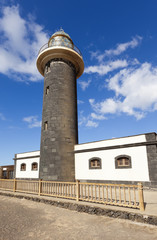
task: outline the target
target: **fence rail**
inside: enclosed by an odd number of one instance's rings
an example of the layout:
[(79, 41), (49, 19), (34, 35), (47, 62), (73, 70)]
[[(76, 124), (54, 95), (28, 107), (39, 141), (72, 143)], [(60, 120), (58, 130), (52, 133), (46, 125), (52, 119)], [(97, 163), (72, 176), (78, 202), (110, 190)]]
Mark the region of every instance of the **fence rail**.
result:
[(40, 180), (36, 181), (30, 180), (23, 180), (11, 179), (13, 180), (0, 179), (0, 190), (6, 190), (15, 192), (19, 192), (35, 194), (46, 196), (60, 197), (61, 198), (72, 199), (78, 201), (83, 201), (99, 203), (118, 206), (134, 208), (139, 209), (142, 211), (144, 210), (143, 185), (139, 182), (138, 185), (113, 184), (93, 183), (83, 183), (78, 181), (74, 182), (64, 182), (46, 181)]

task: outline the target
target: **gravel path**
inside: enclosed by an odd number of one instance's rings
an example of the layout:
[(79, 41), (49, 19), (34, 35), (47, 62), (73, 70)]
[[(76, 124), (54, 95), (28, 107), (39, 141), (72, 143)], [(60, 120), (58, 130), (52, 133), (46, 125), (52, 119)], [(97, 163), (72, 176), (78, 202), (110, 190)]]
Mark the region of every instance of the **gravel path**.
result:
[(146, 225), (125, 220), (115, 219), (110, 218), (103, 216), (90, 215), (85, 213), (81, 213), (52, 206), (23, 199), (11, 198), (13, 197), (0, 196), (0, 240), (38, 240), (36, 239), (45, 240), (49, 239), (56, 240), (64, 240), (62, 239), (71, 240), (117, 240), (140, 240), (138, 239), (146, 240), (150, 239), (155, 240), (157, 239), (157, 227), (149, 225)]

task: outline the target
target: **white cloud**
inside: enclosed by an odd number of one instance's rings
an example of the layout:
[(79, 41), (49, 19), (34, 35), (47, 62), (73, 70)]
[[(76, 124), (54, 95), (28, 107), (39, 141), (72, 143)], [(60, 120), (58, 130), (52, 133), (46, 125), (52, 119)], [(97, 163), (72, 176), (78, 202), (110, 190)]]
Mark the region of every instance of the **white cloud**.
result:
[(32, 81), (37, 81), (42, 79), (36, 68), (36, 59), (38, 52), (42, 45), (48, 41), (48, 35), (43, 31), (43, 27), (36, 23), (30, 18), (26, 19), (22, 18), (20, 15), (18, 6), (13, 6), (11, 7), (4, 7), (2, 11), (2, 16), (0, 19), (0, 32), (1, 36), (0, 49), (0, 72), (9, 76), (13, 75), (16, 79), (18, 75), (18, 80), (26, 79)]
[(116, 61), (107, 62), (109, 63), (98, 65), (86, 67), (84, 72), (88, 74), (94, 73), (98, 73), (100, 75), (105, 75), (110, 72), (112, 72), (112, 71), (120, 68), (124, 68), (124, 67), (128, 66), (128, 62), (125, 60), (114, 60)]
[[(89, 102), (94, 112), (91, 113), (91, 118), (93, 119), (102, 120), (109, 117), (108, 115), (125, 114), (133, 116), (138, 120), (144, 118), (148, 112), (152, 112), (157, 110), (157, 66), (152, 66), (152, 64), (147, 62), (141, 64), (137, 58), (131, 59), (127, 56), (127, 60), (121, 60), (116, 57), (123, 53), (129, 48), (133, 49), (139, 45), (143, 37), (135, 36), (131, 41), (124, 43), (117, 44), (117, 48), (106, 50), (104, 53), (94, 52), (91, 53), (91, 57), (95, 58), (99, 61), (99, 65), (90, 66), (85, 69), (85, 73), (90, 74), (96, 73), (101, 76), (110, 74), (110, 77), (103, 82), (103, 84), (107, 89), (112, 91), (113, 97), (101, 100), (90, 99)], [(105, 57), (112, 57), (112, 61), (105, 62), (103, 61)]]
[(84, 113), (85, 112), (81, 111), (79, 112), (78, 123), (79, 126), (84, 126), (92, 128), (93, 126), (94, 128), (98, 127), (98, 123), (92, 120), (95, 119), (90, 115), (86, 117), (85, 118)]
[(129, 42), (117, 44), (117, 45), (116, 49), (112, 49), (108, 50), (105, 51), (105, 55), (108, 56), (113, 55), (111, 56), (115, 55), (119, 55), (125, 51), (129, 48), (134, 48), (139, 45), (139, 44), (142, 39), (142, 37), (138, 36), (135, 37)]
[(84, 92), (86, 89), (87, 88), (88, 88), (91, 82), (91, 80), (87, 80), (89, 81), (78, 81), (78, 82)]
[[(113, 97), (108, 98), (104, 100), (99, 101), (95, 101), (95, 99), (90, 99), (89, 102), (91, 106), (94, 111), (90, 116), (94, 119), (100, 120), (104, 117), (109, 114), (121, 114), (121, 113), (133, 116), (138, 120), (145, 117), (148, 112), (152, 112), (157, 110), (157, 67), (151, 65), (151, 63), (146, 62), (141, 64), (136, 58), (130, 60), (127, 56), (127, 60), (116, 60), (115, 56), (116, 57), (127, 50), (129, 48), (134, 48), (139, 45), (139, 44), (143, 37), (136, 36), (130, 41), (125, 43), (117, 44), (117, 48), (108, 50), (101, 54), (98, 52), (92, 52), (91, 57), (96, 59), (101, 63), (98, 65), (90, 66), (85, 69), (85, 72), (89, 74), (97, 73), (101, 76), (111, 73), (111, 77), (105, 80), (105, 87), (110, 90), (114, 93)], [(107, 56), (112, 56), (113, 61), (107, 62), (103, 62), (104, 57), (109, 57)], [(115, 74), (114, 70), (117, 70)]]
[(100, 62), (102, 62), (105, 57), (113, 56), (117, 56), (121, 54), (127, 50), (128, 48), (132, 48), (132, 49), (138, 46), (140, 43), (142, 39), (142, 37), (141, 36), (137, 36), (133, 38), (132, 39), (132, 40), (128, 42), (124, 43), (120, 43), (116, 45), (118, 46), (114, 49), (105, 50), (105, 52), (103, 53), (99, 53), (99, 51), (93, 52), (91, 52), (91, 57), (92, 59), (95, 58)]
[(79, 104), (84, 104), (84, 101), (78, 99), (77, 102)]
[(94, 99), (89, 99), (89, 103), (90, 103), (94, 111), (100, 114), (106, 114), (110, 113), (114, 114), (114, 113), (118, 112), (120, 103), (119, 101), (115, 101), (114, 99), (110, 98), (107, 99), (101, 102), (97, 103), (96, 104)]
[(91, 120), (88, 120), (87, 124), (85, 125), (88, 127), (96, 127), (94, 128), (98, 127), (98, 123), (95, 122)]
[(28, 127), (31, 128), (37, 127), (41, 127), (41, 121), (39, 121), (37, 116), (31, 116), (23, 118), (23, 121), (27, 123), (28, 123)]
[(153, 67), (151, 64), (146, 62), (137, 67), (129, 67), (120, 71), (120, 72), (116, 74), (107, 81), (108, 89), (114, 91), (115, 95), (113, 98), (109, 98), (105, 100), (95, 103), (95, 99), (90, 99), (90, 103), (94, 111), (98, 114), (104, 115), (107, 114), (114, 114), (123, 113), (134, 116), (138, 120), (145, 117), (146, 113), (148, 112), (157, 110), (157, 67)]
[(87, 119), (83, 114), (85, 113), (82, 111), (79, 112), (78, 121), (78, 125), (81, 126), (85, 124), (87, 120)]
[(0, 120), (6, 120), (6, 119), (2, 113), (0, 113)]
[(90, 51), (91, 56), (91, 60), (92, 59), (96, 58), (98, 61), (98, 55), (99, 57), (100, 53), (99, 51), (92, 52), (94, 51)]
[(91, 117), (94, 119), (99, 120), (103, 120), (107, 119), (105, 116), (96, 114), (97, 113), (91, 113)]

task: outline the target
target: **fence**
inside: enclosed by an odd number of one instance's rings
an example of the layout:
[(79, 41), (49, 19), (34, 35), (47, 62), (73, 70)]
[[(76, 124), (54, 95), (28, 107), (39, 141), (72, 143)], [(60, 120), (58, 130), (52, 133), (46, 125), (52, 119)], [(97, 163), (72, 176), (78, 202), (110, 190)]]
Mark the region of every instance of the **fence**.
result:
[(78, 201), (83, 201), (99, 203), (112, 205), (139, 209), (143, 212), (144, 208), (143, 187), (141, 183), (137, 185), (112, 184), (92, 183), (83, 183), (78, 181), (74, 182), (62, 182), (46, 181), (40, 180), (36, 181), (32, 180), (23, 180), (11, 179), (13, 180), (0, 179), (0, 190), (6, 190), (16, 192), (21, 192), (41, 195), (46, 196), (50, 196), (71, 199)]

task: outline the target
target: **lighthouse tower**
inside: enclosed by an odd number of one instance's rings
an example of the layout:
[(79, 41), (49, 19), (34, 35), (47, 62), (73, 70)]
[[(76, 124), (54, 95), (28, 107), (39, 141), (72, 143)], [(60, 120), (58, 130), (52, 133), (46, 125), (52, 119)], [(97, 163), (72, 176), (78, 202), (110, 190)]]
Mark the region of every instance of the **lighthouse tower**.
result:
[(43, 101), (42, 122), (41, 135), (40, 158), (40, 170), (39, 177), (44, 180), (67, 181), (74, 181), (74, 145), (78, 143), (77, 109), (77, 93), (76, 80), (83, 73), (84, 67), (83, 59), (80, 52), (74, 44), (70, 36), (62, 30), (55, 32), (49, 40), (47, 44), (43, 46), (39, 52), (37, 59), (37, 66), (38, 70), (44, 77), (44, 88)]

